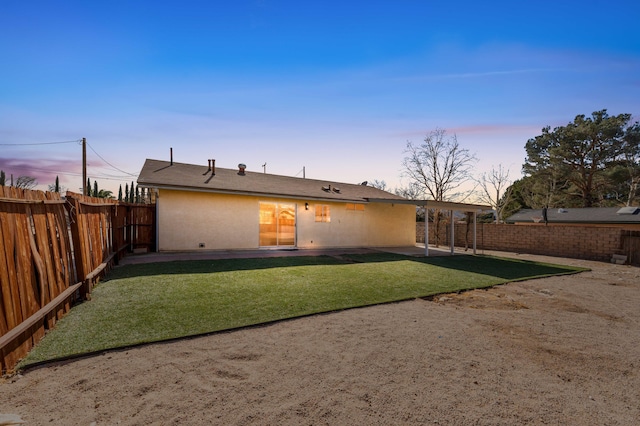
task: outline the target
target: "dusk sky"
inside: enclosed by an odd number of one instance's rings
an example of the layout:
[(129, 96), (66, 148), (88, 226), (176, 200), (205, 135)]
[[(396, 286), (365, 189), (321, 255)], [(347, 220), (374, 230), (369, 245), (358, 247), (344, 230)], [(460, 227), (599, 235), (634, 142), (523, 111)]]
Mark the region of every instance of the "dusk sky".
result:
[(400, 175), (406, 141), (418, 143), (431, 131), (441, 127), (477, 156), (477, 174), (499, 164), (511, 170), (511, 179), (519, 179), (527, 140), (540, 134), (543, 127), (565, 125), (578, 116), (606, 108), (611, 115), (629, 113), (640, 121), (640, 2), (636, 0), (606, 1), (370, 1), (366, 2), (310, 1), (24, 1), (4, 0), (0, 5), (0, 168), (8, 174), (36, 176), (42, 190), (59, 175), (62, 185), (75, 192), (82, 186), (80, 138), (88, 138), (88, 176), (116, 194), (118, 186), (135, 180), (146, 158), (167, 159), (173, 146), (174, 161), (204, 165), (213, 157), (218, 167), (233, 168), (244, 162), (249, 170), (270, 173), (300, 177), (305, 166), (306, 177), (352, 183), (383, 179), (391, 189), (408, 183)]

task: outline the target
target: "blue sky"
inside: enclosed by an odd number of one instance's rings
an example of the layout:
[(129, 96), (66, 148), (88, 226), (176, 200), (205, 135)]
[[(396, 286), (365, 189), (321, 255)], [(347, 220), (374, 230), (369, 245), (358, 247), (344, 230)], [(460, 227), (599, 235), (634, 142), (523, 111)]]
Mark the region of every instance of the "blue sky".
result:
[(304, 166), (307, 177), (353, 183), (384, 179), (391, 188), (407, 184), (401, 177), (401, 165), (407, 140), (418, 144), (431, 129), (444, 128), (478, 157), (477, 174), (499, 164), (510, 169), (513, 180), (519, 178), (527, 140), (538, 135), (543, 127), (568, 124), (575, 116), (606, 108), (610, 114), (630, 113), (640, 121), (640, 1), (625, 0), (617, 2), (591, 1), (482, 2), (386, 1), (353, 2), (235, 1), (5, 1), (0, 4), (0, 168), (8, 173), (36, 175), (42, 189), (59, 175), (63, 185), (74, 191), (81, 185), (81, 146), (77, 143), (34, 145), (27, 144), (74, 141), (86, 136), (89, 145), (87, 174), (111, 191), (135, 178), (146, 158), (167, 159), (172, 146), (175, 161), (206, 165), (211, 157), (219, 167), (235, 168), (241, 161), (251, 170), (278, 174), (300, 176)]

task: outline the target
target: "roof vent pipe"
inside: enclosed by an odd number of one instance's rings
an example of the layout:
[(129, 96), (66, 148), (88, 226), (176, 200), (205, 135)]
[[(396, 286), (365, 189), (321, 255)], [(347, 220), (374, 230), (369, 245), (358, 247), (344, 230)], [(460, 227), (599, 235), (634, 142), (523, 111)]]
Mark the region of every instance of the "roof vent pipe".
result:
[(202, 175), (206, 175), (212, 170), (211, 165), (211, 159), (208, 159), (208, 167), (204, 174)]
[(210, 162), (211, 160), (211, 165), (212, 175), (215, 175), (215, 159), (211, 159)]
[(245, 173), (246, 165), (243, 163), (239, 163), (241, 164), (238, 164), (239, 171), (238, 172), (239, 175), (245, 175)]
[(171, 146), (170, 151), (170, 165), (173, 165), (173, 149)]

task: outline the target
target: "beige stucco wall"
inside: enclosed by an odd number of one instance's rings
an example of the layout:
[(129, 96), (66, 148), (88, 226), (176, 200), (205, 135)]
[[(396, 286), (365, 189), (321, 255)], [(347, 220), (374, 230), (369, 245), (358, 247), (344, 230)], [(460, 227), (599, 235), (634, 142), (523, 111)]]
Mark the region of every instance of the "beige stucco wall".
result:
[[(258, 201), (249, 197), (235, 197), (230, 195), (168, 190), (160, 190), (157, 201), (158, 223), (158, 247), (160, 251), (177, 250), (247, 249), (257, 247), (256, 237), (258, 230)], [(204, 244), (204, 248), (200, 248), (199, 244)]]
[[(410, 205), (398, 205), (375, 203), (365, 205), (365, 211), (347, 210), (346, 203), (334, 203), (309, 201), (310, 209), (299, 211), (298, 218), (298, 234), (297, 245), (301, 248), (332, 247), (359, 247), (410, 246), (415, 245), (415, 207)], [(315, 222), (315, 204), (330, 205), (331, 223)]]
[[(162, 189), (157, 201), (158, 217), (158, 247), (160, 251), (185, 250), (252, 249), (259, 248), (259, 202), (295, 203), (297, 207), (297, 248), (410, 246), (415, 244), (415, 207), (411, 205), (385, 204), (378, 203), (366, 204), (364, 211), (347, 210), (346, 203), (320, 202), (331, 207), (331, 223), (315, 222), (315, 201), (272, 198), (170, 190)], [(305, 210), (305, 202), (309, 204), (309, 210)]]

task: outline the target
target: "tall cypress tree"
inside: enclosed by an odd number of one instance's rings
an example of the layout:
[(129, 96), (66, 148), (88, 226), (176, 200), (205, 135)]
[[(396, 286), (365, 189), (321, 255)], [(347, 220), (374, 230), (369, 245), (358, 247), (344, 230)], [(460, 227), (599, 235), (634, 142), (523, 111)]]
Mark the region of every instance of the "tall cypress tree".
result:
[(118, 200), (118, 201), (122, 202), (123, 196), (123, 192), (121, 184), (119, 185)]
[(85, 193), (82, 195), (86, 195), (90, 196), (91, 194), (91, 185), (90, 180), (91, 179), (87, 178), (87, 181)]
[(56, 176), (55, 183), (54, 192), (59, 193), (60, 191), (59, 178), (60, 177)]
[(0, 186), (5, 186), (6, 179), (6, 175), (4, 171), (2, 170), (0, 170)]
[(98, 197), (99, 193), (97, 180), (94, 181), (93, 192), (93, 197)]
[(133, 180), (131, 183), (130, 190), (130, 197), (129, 202), (134, 203), (135, 199), (134, 188)]

